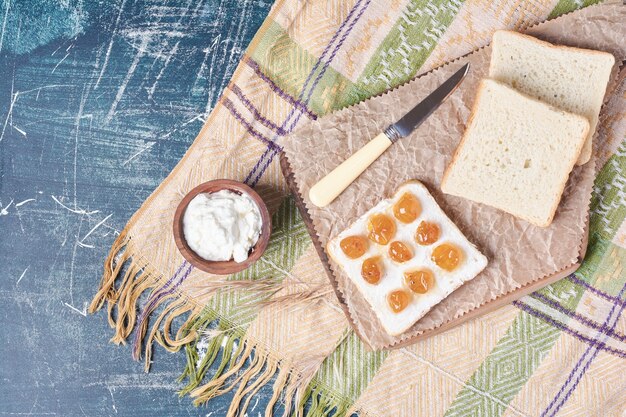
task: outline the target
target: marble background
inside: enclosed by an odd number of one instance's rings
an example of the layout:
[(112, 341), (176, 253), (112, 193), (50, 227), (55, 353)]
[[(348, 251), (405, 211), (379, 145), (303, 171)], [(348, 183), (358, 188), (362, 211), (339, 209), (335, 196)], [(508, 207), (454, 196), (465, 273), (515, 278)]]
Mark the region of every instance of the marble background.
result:
[[(230, 403), (227, 394), (196, 410), (188, 398), (178, 399), (176, 379), (184, 366), (184, 356), (156, 349), (152, 373), (144, 374), (142, 363), (132, 362), (129, 346), (118, 347), (107, 343), (112, 334), (103, 311), (88, 317), (85, 308), (96, 290), (110, 245), (127, 220), (185, 153), (227, 83), (242, 54), (271, 7), (271, 1), (252, 0), (0, 0), (0, 254), (0, 416), (187, 416), (222, 416)], [(250, 417), (262, 412), (270, 387), (252, 402)]]

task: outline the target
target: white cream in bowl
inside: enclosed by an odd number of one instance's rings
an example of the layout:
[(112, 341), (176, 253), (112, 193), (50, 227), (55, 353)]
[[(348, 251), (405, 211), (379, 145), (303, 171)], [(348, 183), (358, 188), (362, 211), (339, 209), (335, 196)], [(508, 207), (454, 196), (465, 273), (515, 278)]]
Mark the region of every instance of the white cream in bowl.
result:
[(262, 223), (261, 214), (257, 205), (251, 197), (245, 194), (239, 194), (229, 190), (223, 190), (208, 194), (199, 194), (191, 200), (185, 211), (183, 219), (183, 229), (184, 237), (189, 247), (198, 255), (204, 259), (211, 261), (227, 261), (232, 259), (238, 263), (247, 260), (250, 249), (256, 244), (260, 234)]

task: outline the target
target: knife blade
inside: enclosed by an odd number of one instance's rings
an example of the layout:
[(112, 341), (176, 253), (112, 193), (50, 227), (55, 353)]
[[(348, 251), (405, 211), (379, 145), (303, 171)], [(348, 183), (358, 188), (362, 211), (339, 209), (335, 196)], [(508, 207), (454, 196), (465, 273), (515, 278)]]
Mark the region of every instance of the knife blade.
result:
[(407, 113), (394, 123), (390, 125), (381, 133), (343, 162), (315, 184), (309, 191), (309, 200), (318, 207), (324, 207), (330, 203), (339, 195), (392, 144), (398, 140), (408, 136), (442, 104), (456, 89), (461, 84), (469, 69), (469, 62), (462, 67)]

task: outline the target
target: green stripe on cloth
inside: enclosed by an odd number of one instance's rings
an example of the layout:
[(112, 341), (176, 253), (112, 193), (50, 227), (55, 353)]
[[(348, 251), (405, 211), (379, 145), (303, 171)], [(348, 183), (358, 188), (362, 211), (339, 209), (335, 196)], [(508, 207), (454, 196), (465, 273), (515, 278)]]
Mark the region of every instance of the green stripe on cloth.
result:
[(594, 183), (594, 190), (591, 205), (590, 230), (589, 244), (584, 262), (576, 273), (578, 277), (585, 280), (590, 284), (612, 295), (617, 295), (626, 279), (626, 274), (622, 274), (622, 279), (605, 279), (615, 273), (615, 266), (616, 259), (626, 265), (626, 251), (611, 242), (626, 218), (626, 206), (624, 202), (626, 198), (626, 141), (623, 141), (615, 154), (609, 158), (599, 173)]
[[(264, 73), (282, 90), (293, 97), (298, 98), (305, 82), (318, 60), (294, 41), (284, 29), (275, 22), (271, 22), (264, 36), (250, 56), (258, 63)], [(329, 65), (313, 91), (310, 101), (307, 105), (314, 113), (323, 115), (366, 99), (370, 96), (370, 92), (359, 88)], [(323, 66), (321, 63), (309, 82), (308, 90)]]
[(577, 277), (591, 283), (594, 276), (601, 262), (611, 243), (608, 241), (599, 237), (597, 233), (590, 233), (589, 243), (587, 247), (587, 252), (581, 267), (574, 273)]
[(624, 204), (626, 197), (626, 140), (621, 143), (616, 153), (609, 158), (597, 176), (594, 183), (594, 190), (591, 207), (592, 215), (590, 221), (590, 227), (592, 232), (597, 234), (607, 240), (611, 240), (614, 236), (626, 217), (626, 205)]
[(568, 280), (564, 279), (556, 282), (536, 292), (557, 302), (567, 309), (574, 310), (576, 309), (584, 292), (584, 288)]
[[(597, 263), (592, 275), (585, 279), (590, 284), (594, 287), (612, 296), (617, 296), (626, 281), (626, 271), (623, 266), (626, 265), (626, 249), (625, 249), (606, 241), (598, 241), (593, 250), (599, 252), (594, 254), (594, 259)], [(600, 253), (599, 247), (603, 247)]]
[[(508, 330), (485, 360), (477, 369), (467, 383), (471, 388), (463, 388), (447, 411), (445, 416), (458, 416), (477, 415), (494, 417), (502, 415), (506, 408), (503, 404), (508, 405), (526, 383), (550, 351), (561, 332), (542, 320), (522, 311), (513, 322)], [(562, 280), (541, 290), (542, 294), (558, 302), (568, 308), (574, 310), (582, 297), (583, 289), (568, 280)], [(480, 394), (476, 391), (487, 392), (489, 396)]]
[(388, 351), (369, 351), (354, 332), (350, 331), (349, 335), (338, 345), (334, 352), (325, 359), (312, 382), (319, 384), (334, 393), (336, 397), (344, 398), (350, 402), (347, 406), (352, 405), (367, 386), (378, 370), (389, 353)]
[[(276, 270), (275, 265), (283, 270), (290, 271), (297, 260), (312, 243), (292, 197), (287, 197), (272, 218), (273, 228), (270, 241), (263, 257), (249, 268), (239, 273), (232, 275), (228, 280), (256, 280), (264, 278), (283, 279), (283, 272)], [(260, 301), (260, 295), (254, 292), (244, 291), (219, 291), (207, 305), (207, 309), (217, 314), (223, 319), (237, 324), (237, 329), (243, 332), (246, 325), (252, 321), (257, 313), (256, 308), (240, 308), (247, 303)]]
[[(525, 312), (520, 312), (505, 335), (498, 343), (494, 349), (472, 376), (466, 384), (475, 389), (464, 388), (458, 393), (456, 398), (446, 412), (445, 416), (459, 416), (476, 415), (493, 417), (502, 415), (506, 408), (502, 404), (508, 405), (515, 396), (525, 384), (552, 347), (559, 335), (560, 331), (543, 321)], [(491, 397), (497, 398), (499, 402), (494, 401), (488, 396), (478, 394), (477, 390), (489, 393)]]
[[(186, 395), (199, 385), (218, 356), (221, 347), (222, 356), (219, 367), (212, 372), (213, 377), (219, 376), (238, 356), (234, 348), (235, 341), (244, 337), (248, 327), (257, 315), (258, 311), (254, 304), (269, 295), (245, 290), (217, 292), (191, 325), (197, 331), (203, 332), (217, 320), (217, 328), (228, 332), (206, 340), (205, 357), (199, 361), (198, 345), (202, 338), (197, 339), (186, 346), (187, 365), (178, 381), (188, 380), (186, 386), (180, 391), (180, 395)], [(284, 199), (279, 208), (272, 217), (272, 235), (265, 253), (260, 260), (247, 269), (228, 278), (230, 280), (258, 280), (266, 278), (279, 281), (285, 278), (283, 271), (290, 271), (298, 259), (312, 242), (293, 199), (289, 197)], [(239, 350), (244, 345), (239, 342)]]
[(552, 11), (549, 16), (549, 20), (550, 19), (557, 17), (563, 14), (568, 13), (587, 6), (599, 3), (603, 0), (586, 0), (582, 1), (578, 0), (560, 0), (559, 2)]
[(626, 274), (622, 269), (621, 274), (616, 269), (617, 262), (626, 265), (626, 249), (620, 247), (594, 234), (587, 249), (587, 254), (583, 263), (579, 269), (575, 272), (576, 276), (596, 288), (612, 296), (616, 296), (620, 292), (621, 288), (626, 280)]
[[(317, 61), (317, 59), (299, 46), (280, 25), (271, 20), (264, 35), (253, 51), (250, 51), (251, 57), (258, 63), (265, 74), (284, 91), (293, 97), (298, 97), (307, 78)], [(313, 112), (320, 113), (321, 109), (317, 108), (313, 108)]]
[(406, 11), (393, 28), (379, 47), (361, 75), (358, 83), (362, 89), (370, 91), (374, 94), (399, 85), (405, 83), (413, 77), (437, 45), (438, 41), (458, 13), (462, 2), (455, 0), (413, 0), (409, 5)]

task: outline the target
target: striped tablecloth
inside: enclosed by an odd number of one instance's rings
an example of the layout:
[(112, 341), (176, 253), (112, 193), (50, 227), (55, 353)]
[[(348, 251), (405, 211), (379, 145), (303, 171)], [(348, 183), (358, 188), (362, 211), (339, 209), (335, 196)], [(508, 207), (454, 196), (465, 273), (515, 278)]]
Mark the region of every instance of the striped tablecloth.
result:
[[(303, 120), (316, 118), (397, 86), (417, 75), (487, 44), (496, 28), (521, 29), (587, 5), (573, 0), (498, 1), (394, 0), (304, 1), (278, 0), (245, 54), (232, 79), (192, 147), (170, 175), (134, 215), (112, 248), (98, 292), (90, 308), (91, 313), (107, 305), (115, 343), (132, 342), (134, 358), (144, 358), (148, 370), (154, 342), (172, 351), (185, 350), (188, 363), (181, 376), (181, 394), (190, 394), (199, 405), (229, 390), (236, 392), (228, 415), (243, 415), (255, 393), (267, 384), (274, 391), (266, 415), (279, 408), (313, 416), (354, 412), (369, 416), (475, 415), (494, 416), (576, 415), (618, 416), (626, 414), (626, 287), (626, 205), (624, 199), (626, 191), (626, 85), (622, 84), (612, 103), (618, 111), (605, 117), (602, 127), (608, 138), (598, 151), (600, 171), (595, 184), (591, 213), (589, 246), (583, 267), (574, 275), (506, 307), (412, 346), (388, 352), (371, 352), (355, 337), (331, 290), (324, 271), (282, 178), (277, 158), (286, 137)], [(227, 278), (208, 275), (192, 268), (176, 250), (171, 231), (172, 215), (182, 195), (201, 182), (216, 178), (234, 178), (257, 188), (273, 214), (274, 231), (266, 254), (250, 269)]]

